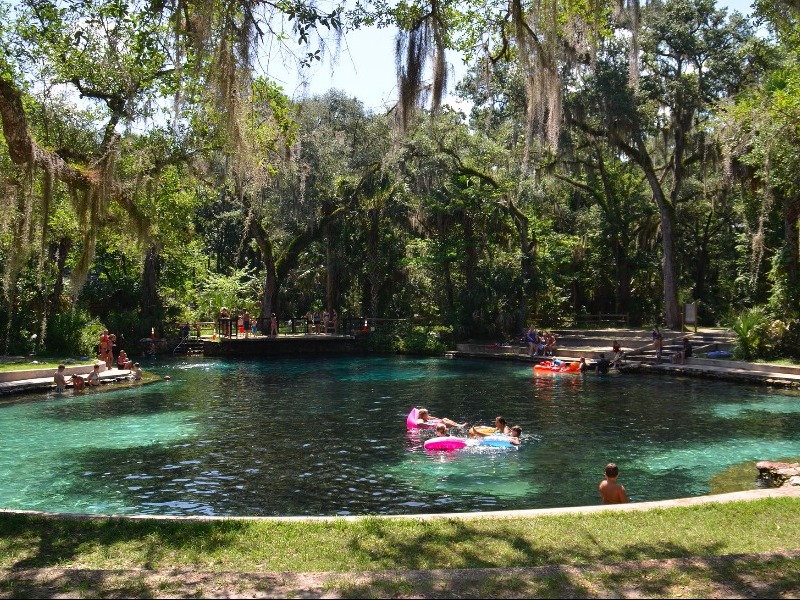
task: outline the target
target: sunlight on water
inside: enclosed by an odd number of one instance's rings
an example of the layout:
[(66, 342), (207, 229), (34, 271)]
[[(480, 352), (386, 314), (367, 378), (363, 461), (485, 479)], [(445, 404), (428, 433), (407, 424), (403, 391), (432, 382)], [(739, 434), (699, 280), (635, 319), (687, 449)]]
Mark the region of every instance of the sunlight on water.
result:
[(739, 403), (725, 403), (716, 405), (712, 407), (712, 411), (715, 416), (722, 418), (738, 418), (749, 412), (760, 412), (774, 414), (800, 414), (800, 400), (796, 397), (767, 396), (762, 398)]
[(68, 398), (44, 401), (36, 404), (21, 403), (3, 407), (0, 411), (0, 507), (9, 508), (38, 509), (52, 511), (75, 511), (98, 512), (125, 510), (120, 503), (101, 499), (94, 500), (76, 495), (73, 477), (102, 477), (102, 473), (78, 472), (83, 454), (88, 451), (102, 451), (135, 450), (142, 447), (170, 443), (193, 435), (195, 429), (191, 422), (195, 415), (187, 412), (172, 412), (141, 415), (109, 415), (100, 404), (107, 400), (96, 394), (83, 398)]
[[(702, 482), (709, 481), (716, 474), (722, 471), (721, 465), (729, 466), (750, 461), (775, 460), (790, 456), (800, 456), (800, 439), (786, 440), (743, 438), (736, 438), (709, 444), (699, 444), (663, 452), (646, 453), (637, 460), (637, 467), (650, 472), (657, 476), (668, 476), (678, 473), (690, 473), (691, 477)], [(754, 480), (756, 473), (754, 469), (752, 475)], [(708, 486), (697, 488), (707, 490)]]

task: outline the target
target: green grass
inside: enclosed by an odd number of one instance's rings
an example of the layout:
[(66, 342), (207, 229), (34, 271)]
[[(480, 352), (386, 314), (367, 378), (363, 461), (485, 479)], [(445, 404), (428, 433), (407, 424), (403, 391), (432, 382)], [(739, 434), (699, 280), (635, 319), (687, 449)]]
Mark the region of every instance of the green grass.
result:
[(8, 514), (0, 515), (0, 568), (61, 566), (115, 569), (143, 569), (187, 568), (215, 571), (367, 571), (393, 569), (505, 568), (706, 556), (800, 549), (800, 499), (778, 498), (765, 500), (639, 511), (495, 519), (392, 520), (375, 517), (357, 521), (291, 522), (229, 520), (208, 522), (111, 519), (89, 520), (58, 519)]
[(0, 371), (4, 372), (25, 370), (40, 369), (56, 370), (59, 364), (64, 364), (67, 366), (77, 366), (84, 365), (91, 367), (95, 362), (94, 360), (80, 361), (71, 360), (66, 362), (64, 360), (44, 359), (40, 359), (13, 358), (11, 359), (5, 359), (0, 362)]
[(800, 593), (800, 498), (776, 498), (763, 500), (640, 511), (490, 519), (393, 520), (374, 517), (356, 521), (296, 522), (225, 520), (204, 522), (118, 519), (53, 519), (29, 515), (0, 514), (0, 597), (159, 597), (247, 596), (368, 598), (377, 597), (542, 597), (563, 598), (586, 597), (797, 597)]

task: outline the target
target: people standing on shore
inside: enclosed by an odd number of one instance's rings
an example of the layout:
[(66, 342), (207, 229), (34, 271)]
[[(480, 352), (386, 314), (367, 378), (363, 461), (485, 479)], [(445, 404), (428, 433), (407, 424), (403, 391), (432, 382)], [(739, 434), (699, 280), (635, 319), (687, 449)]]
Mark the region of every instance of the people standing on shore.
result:
[(653, 343), (656, 355), (656, 359), (660, 364), (661, 360), (663, 347), (663, 336), (659, 330), (658, 326), (655, 326), (652, 332)]
[(251, 316), (248, 310), (244, 309), (242, 316), (243, 326), (243, 331), (246, 339), (248, 338), (251, 331)]

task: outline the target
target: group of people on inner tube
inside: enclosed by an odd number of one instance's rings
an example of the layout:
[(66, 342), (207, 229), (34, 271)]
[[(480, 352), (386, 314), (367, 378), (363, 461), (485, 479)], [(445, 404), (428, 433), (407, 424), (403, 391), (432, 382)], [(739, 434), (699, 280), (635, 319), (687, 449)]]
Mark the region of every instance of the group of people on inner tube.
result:
[[(506, 420), (502, 415), (495, 418), (494, 429), (491, 433), (482, 433), (474, 426), (469, 428), (469, 436), (475, 438), (481, 438), (490, 435), (504, 435), (509, 437), (508, 441), (514, 445), (519, 445), (522, 428), (518, 425), (509, 428)], [(448, 435), (448, 427), (463, 429), (468, 428), (468, 423), (458, 423), (448, 418), (442, 418), (431, 416), (426, 408), (420, 408), (417, 412), (417, 423), (421, 426), (429, 426), (436, 422), (435, 428), (436, 436), (442, 437)]]

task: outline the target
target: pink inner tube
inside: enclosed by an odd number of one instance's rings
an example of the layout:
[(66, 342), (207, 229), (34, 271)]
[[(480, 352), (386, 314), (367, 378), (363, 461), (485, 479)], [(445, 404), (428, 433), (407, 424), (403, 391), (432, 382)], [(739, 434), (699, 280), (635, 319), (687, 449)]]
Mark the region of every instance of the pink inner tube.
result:
[(452, 436), (447, 436), (445, 437), (437, 437), (426, 440), (424, 444), (425, 449), (434, 451), (438, 450), (447, 451), (457, 450), (466, 447), (467, 443), (465, 439)]
[(413, 429), (418, 428), (417, 419), (417, 408), (412, 408), (410, 412), (407, 417), (407, 429)]

